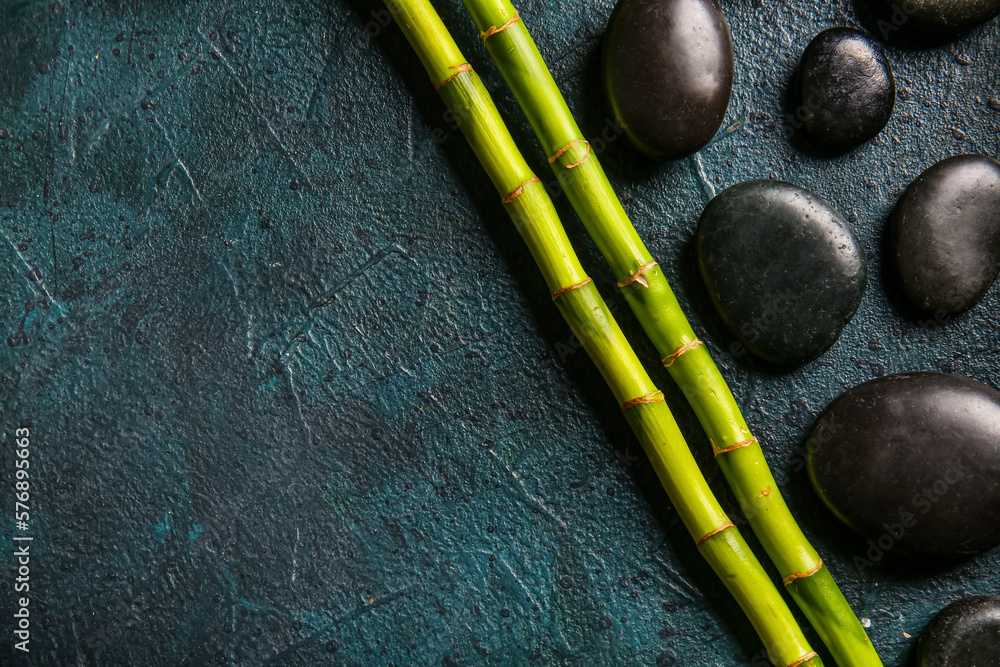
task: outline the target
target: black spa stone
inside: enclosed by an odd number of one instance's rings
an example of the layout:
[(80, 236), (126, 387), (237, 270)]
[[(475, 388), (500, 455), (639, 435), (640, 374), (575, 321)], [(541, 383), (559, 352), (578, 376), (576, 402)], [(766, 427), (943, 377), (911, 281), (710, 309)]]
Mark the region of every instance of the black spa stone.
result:
[(955, 560), (974, 555), (1000, 544), (1000, 436), (1000, 391), (971, 379), (942, 373), (904, 373), (879, 378), (852, 388), (835, 399), (819, 418), (806, 445), (809, 476), (818, 494), (838, 518), (868, 539), (866, 549), (855, 556), (855, 565), (860, 569), (874, 565), (888, 553), (905, 555), (920, 560)]
[(1000, 663), (1000, 596), (976, 596), (960, 600), (949, 605), (934, 618), (923, 633), (918, 644), (916, 663), (917, 667), (970, 667), (991, 666)]
[(929, 168), (906, 189), (895, 209), (890, 222), (890, 232), (897, 279), (906, 297), (921, 310), (941, 315), (955, 315), (966, 311), (980, 301), (1000, 272), (1000, 163), (990, 158), (977, 155), (961, 155), (945, 159)]
[(728, 24), (717, 0), (620, 0), (614, 10), (604, 39), (603, 70), (604, 87), (613, 116), (633, 145), (650, 157), (676, 159), (692, 154), (711, 140), (725, 117), (733, 81), (733, 46)]
[(795, 185), (775, 180), (754, 180), (730, 187), (712, 200), (702, 214), (697, 235), (697, 251), (701, 272), (715, 306), (731, 331), (752, 353), (775, 364), (796, 365), (816, 358), (835, 342), (858, 308), (865, 288), (867, 276), (865, 253), (854, 230), (833, 207), (816, 194)]
[(865, 2), (875, 8), (881, 17), (878, 30), (889, 36), (897, 30), (914, 28), (931, 33), (952, 35), (969, 29), (987, 21), (1000, 14), (1000, 0), (865, 0)]
[(850, 28), (840, 27), (826, 30), (815, 37), (805, 50), (800, 62), (795, 89), (794, 122), (802, 124), (806, 141), (821, 150), (833, 153), (843, 153), (875, 137), (887, 124), (892, 114), (896, 96), (895, 85), (889, 62), (880, 46), (866, 34)]

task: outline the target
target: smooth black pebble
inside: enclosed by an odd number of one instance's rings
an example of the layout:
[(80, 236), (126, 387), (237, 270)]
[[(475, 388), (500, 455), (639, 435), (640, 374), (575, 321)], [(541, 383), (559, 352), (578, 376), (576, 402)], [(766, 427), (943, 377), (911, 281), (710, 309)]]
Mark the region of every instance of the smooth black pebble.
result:
[(730, 187), (712, 200), (702, 214), (697, 235), (697, 252), (701, 271), (713, 301), (726, 324), (751, 352), (772, 363), (792, 365), (810, 361), (829, 348), (858, 309), (867, 281), (867, 268), (864, 250), (854, 230), (833, 207), (816, 194), (797, 186), (776, 180), (754, 180)]
[(870, 540), (865, 550), (856, 554), (855, 564), (860, 570), (877, 562), (887, 553), (898, 553), (918, 559), (951, 560), (976, 555), (1000, 543), (1000, 391), (968, 378), (940, 373), (904, 373), (875, 379), (850, 389), (833, 401), (819, 418), (806, 445), (809, 476), (821, 499), (842, 521)]
[(916, 667), (988, 667), (1000, 663), (1000, 596), (975, 596), (956, 601), (945, 608), (930, 623), (920, 638), (917, 651)]
[(808, 142), (821, 149), (835, 153), (843, 153), (875, 137), (887, 124), (893, 112), (896, 94), (894, 80), (889, 62), (880, 46), (866, 34), (850, 28), (839, 27), (826, 30), (815, 37), (806, 49), (800, 62), (797, 79), (794, 117), (802, 124)]
[(943, 34), (956, 34), (985, 22), (1000, 14), (1000, 0), (865, 0), (878, 11), (881, 17), (877, 29), (888, 38), (898, 30), (914, 28), (932, 33)]
[(603, 75), (605, 90), (614, 118), (632, 143), (650, 157), (676, 159), (692, 154), (709, 142), (720, 126), (727, 110), (733, 82), (733, 46), (728, 24), (717, 0), (620, 0), (613, 11), (604, 40)]
[(1000, 162), (979, 155), (962, 155), (945, 159), (928, 169), (908, 187), (897, 204), (890, 221), (891, 244), (897, 279), (906, 297), (921, 310), (942, 315), (957, 315), (976, 305), (985, 294), (1000, 272)]

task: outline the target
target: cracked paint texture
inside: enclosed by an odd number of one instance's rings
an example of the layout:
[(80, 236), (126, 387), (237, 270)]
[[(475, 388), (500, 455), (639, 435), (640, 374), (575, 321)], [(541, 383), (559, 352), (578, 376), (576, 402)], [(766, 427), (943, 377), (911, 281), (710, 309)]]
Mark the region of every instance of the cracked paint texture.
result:
[[(599, 376), (557, 315), (542, 281), (482, 173), (398, 31), (371, 0), (226, 2), (2, 0), (0, 15), (0, 315), (4, 327), (0, 356), (4, 480), (13, 481), (13, 429), (27, 423), (32, 432), (32, 652), (15, 665), (762, 665), (759, 643), (732, 600), (699, 557)], [(1000, 25), (994, 21), (951, 43), (924, 50), (888, 49), (900, 92), (895, 116), (878, 140), (845, 157), (823, 161), (797, 153), (783, 136), (783, 93), (802, 51), (816, 32), (835, 25), (858, 25), (851, 2), (777, 3), (735, 0), (724, 3), (735, 36), (737, 77), (727, 122), (746, 122), (690, 160), (654, 165), (613, 139), (600, 157), (632, 217), (732, 385), (796, 515), (860, 615), (887, 664), (903, 664), (932, 614), (964, 594), (988, 594), (1000, 587), (1000, 553), (948, 567), (918, 567), (890, 555), (860, 574), (851, 560), (869, 547), (822, 508), (801, 471), (801, 447), (817, 413), (844, 389), (881, 374), (909, 370), (944, 370), (999, 385), (1000, 288), (954, 322), (920, 322), (893, 303), (882, 272), (884, 220), (904, 186), (938, 159), (963, 151), (998, 155)], [(868, 253), (872, 275), (861, 309), (838, 343), (817, 361), (784, 373), (728, 353), (731, 343), (696, 273), (692, 237), (707, 195), (746, 179), (771, 175), (819, 192), (855, 224)], [(606, 129), (598, 72), (600, 37), (613, 5), (610, 0), (522, 1), (518, 7), (589, 137)], [(709, 479), (736, 521), (743, 525), (695, 419), (657, 360), (564, 197), (556, 200), (584, 263), (672, 405)], [(550, 178), (543, 155), (458, 1), (436, 2), (539, 175)], [(15, 558), (4, 548), (0, 566), (9, 575)]]

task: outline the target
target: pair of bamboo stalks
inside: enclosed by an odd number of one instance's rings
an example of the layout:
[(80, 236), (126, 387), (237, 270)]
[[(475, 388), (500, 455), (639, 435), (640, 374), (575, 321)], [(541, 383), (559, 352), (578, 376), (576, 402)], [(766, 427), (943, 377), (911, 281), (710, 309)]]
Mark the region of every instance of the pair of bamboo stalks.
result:
[[(662, 272), (631, 224), (588, 142), (583, 137), (523, 21), (508, 0), (462, 0), (481, 33), (485, 45), (528, 118), (564, 191), (614, 272), (630, 306), (661, 355), (662, 362), (690, 402), (709, 438), (716, 458), (750, 524), (781, 575), (784, 585), (840, 666), (881, 667), (881, 661), (858, 620), (824, 564), (792, 518), (763, 455), (718, 368), (688, 322)], [(384, 0), (499, 193), (501, 200), (540, 268), (557, 307), (603, 375), (700, 552), (738, 602), (761, 639), (772, 663), (781, 667), (821, 666), (823, 661), (809, 645), (785, 601), (710, 490), (660, 392), (645, 371), (593, 283), (580, 264), (543, 184), (526, 164), (489, 95), (428, 0)]]

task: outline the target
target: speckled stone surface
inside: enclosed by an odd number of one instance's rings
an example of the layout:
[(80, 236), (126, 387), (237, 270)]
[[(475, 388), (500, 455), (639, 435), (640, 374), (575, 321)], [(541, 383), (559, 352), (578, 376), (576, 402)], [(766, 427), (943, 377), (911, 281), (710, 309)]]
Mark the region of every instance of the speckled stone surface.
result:
[(1000, 14), (1000, 0), (860, 0), (877, 6), (885, 15), (886, 29), (890, 30), (896, 24), (911, 24), (915, 27), (930, 32), (950, 34), (961, 32), (986, 21)]
[(871, 380), (842, 394), (824, 410), (809, 438), (808, 467), (811, 482), (834, 514), (869, 539), (870, 554), (855, 561), (862, 571), (889, 550), (923, 561), (962, 560), (1000, 545), (1000, 528), (993, 519), (1000, 513), (1000, 392), (982, 383), (952, 373), (899, 373)]
[(815, 359), (832, 346), (859, 307), (867, 284), (866, 252), (852, 226), (818, 194), (786, 182), (772, 179), (757, 179), (734, 185), (716, 196), (705, 208), (698, 225), (697, 250), (700, 272), (714, 304), (731, 332), (755, 355), (771, 363), (793, 366)]
[(948, 158), (932, 166), (910, 185), (895, 207), (890, 221), (891, 261), (895, 264), (898, 284), (911, 303), (922, 311), (955, 316), (975, 306), (1000, 273), (1000, 162), (978, 155), (961, 155)]
[(803, 125), (803, 139), (807, 139), (813, 151), (828, 156), (843, 154), (877, 135), (884, 128), (891, 116), (896, 100), (896, 91), (890, 64), (881, 46), (870, 35), (851, 28), (839, 27), (823, 31), (812, 40), (804, 52), (793, 85), (796, 109), (795, 116)]
[(917, 653), (917, 667), (962, 667), (994, 664), (1000, 651), (1000, 598), (993, 596), (972, 596), (951, 604), (934, 619), (920, 640)]
[[(4, 340), (17, 333), (17, 346), (0, 345), (3, 479), (13, 478), (12, 430), (30, 421), (32, 436), (32, 652), (21, 664), (141, 665), (732, 665), (761, 664), (761, 647), (730, 598), (699, 557), (593, 367), (557, 316), (542, 281), (469, 151), (400, 35), (369, 0), (236, 3), (163, 1), (34, 3), (5, 1), (0, 17), (0, 204)], [(589, 137), (611, 137), (601, 156), (606, 170), (735, 391), (795, 513), (861, 616), (887, 665), (904, 662), (932, 615), (963, 594), (988, 594), (1000, 587), (1000, 552), (947, 569), (918, 569), (890, 555), (859, 575), (851, 561), (866, 543), (832, 518), (810, 489), (801, 448), (817, 413), (846, 388), (887, 372), (946, 369), (997, 386), (1000, 381), (1000, 289), (956, 321), (928, 320), (897, 309), (883, 273), (884, 222), (902, 189), (932, 163), (954, 153), (997, 154), (1000, 28), (994, 21), (945, 46), (919, 51), (887, 50), (900, 92), (896, 113), (881, 136), (847, 157), (823, 161), (798, 154), (785, 139), (783, 94), (805, 46), (822, 28), (857, 24), (853, 3), (725, 2), (736, 50), (736, 80), (727, 122), (746, 116), (746, 127), (682, 162), (655, 164), (639, 159), (609, 127), (600, 91), (599, 38), (613, 6), (609, 0), (532, 1), (517, 4)], [(869, 255), (871, 278), (858, 315), (825, 357), (784, 375), (729, 354), (731, 343), (700, 284), (692, 243), (699, 214), (711, 194), (744, 179), (773, 176), (819, 192), (852, 221)], [(613, 286), (613, 278), (560, 197), (582, 259), (661, 385), (723, 501), (737, 514), (703, 435)], [(437, 2), (470, 61), (484, 75), (531, 163), (547, 178), (545, 159), (458, 2)], [(4, 500), (0, 565), (6, 586), (13, 574), (11, 500)], [(0, 596), (0, 617), (10, 619), (11, 595)], [(0, 660), (8, 662), (10, 621)]]
[(732, 89), (734, 62), (731, 35), (723, 10), (715, 0), (621, 0), (616, 6), (603, 37), (602, 69), (607, 106), (633, 146), (653, 158), (678, 159), (690, 156), (713, 139), (726, 115)]

